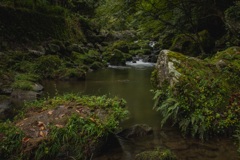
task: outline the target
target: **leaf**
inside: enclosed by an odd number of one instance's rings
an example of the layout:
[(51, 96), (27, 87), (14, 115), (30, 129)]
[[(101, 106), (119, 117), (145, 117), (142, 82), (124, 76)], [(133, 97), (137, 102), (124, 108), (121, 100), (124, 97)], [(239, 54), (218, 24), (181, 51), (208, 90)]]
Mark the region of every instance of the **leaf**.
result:
[(54, 125), (59, 128), (63, 128), (65, 126), (58, 124)]
[(53, 111), (53, 110), (47, 112), (49, 113), (47, 114), (52, 115)]
[(26, 143), (27, 142), (31, 139), (27, 137), (24, 137), (22, 140), (22, 142)]

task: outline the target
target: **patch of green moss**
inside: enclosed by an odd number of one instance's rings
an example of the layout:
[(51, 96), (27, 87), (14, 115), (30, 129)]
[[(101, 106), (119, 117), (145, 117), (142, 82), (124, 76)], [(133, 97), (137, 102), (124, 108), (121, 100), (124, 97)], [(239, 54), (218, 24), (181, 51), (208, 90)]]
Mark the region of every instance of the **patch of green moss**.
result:
[(176, 156), (169, 150), (167, 149), (156, 149), (158, 150), (149, 151), (145, 151), (136, 155), (135, 158), (135, 160), (177, 160)]
[(32, 90), (33, 88), (34, 82), (36, 82), (40, 79), (39, 78), (37, 75), (33, 74), (17, 74), (14, 79), (14, 83), (13, 81), (12, 86), (15, 89), (28, 90)]
[(59, 78), (63, 80), (76, 79), (80, 80), (84, 80), (86, 76), (86, 71), (78, 67), (76, 68), (65, 68), (59, 71)]
[(42, 56), (38, 58), (36, 64), (35, 73), (45, 78), (51, 78), (55, 77), (55, 75), (56, 71), (62, 67), (63, 63), (61, 59), (60, 60), (59, 56), (55, 55), (45, 55), (47, 56)]

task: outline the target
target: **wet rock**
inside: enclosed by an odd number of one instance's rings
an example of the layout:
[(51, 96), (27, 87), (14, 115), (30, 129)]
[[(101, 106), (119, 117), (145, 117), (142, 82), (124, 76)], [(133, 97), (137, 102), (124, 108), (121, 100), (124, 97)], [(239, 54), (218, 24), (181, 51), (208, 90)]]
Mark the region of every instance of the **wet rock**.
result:
[(13, 89), (9, 87), (8, 88), (4, 88), (0, 89), (0, 93), (6, 95), (10, 95), (12, 93)]
[(145, 124), (137, 124), (129, 128), (125, 129), (118, 133), (119, 136), (126, 138), (132, 138), (145, 136), (153, 134), (153, 129), (149, 126)]
[(30, 54), (32, 54), (38, 56), (45, 55), (46, 51), (45, 51), (44, 47), (40, 46), (36, 49), (30, 49), (28, 50)]
[(41, 84), (35, 83), (32, 85), (32, 91), (34, 91), (39, 92), (43, 90), (43, 86)]
[(71, 44), (71, 45), (67, 47), (67, 50), (76, 52), (80, 53), (84, 53), (88, 51), (87, 50), (82, 44)]
[(55, 44), (49, 43), (51, 44), (48, 44), (46, 48), (44, 49), (46, 49), (46, 53), (51, 54), (55, 54), (59, 52), (60, 50), (60, 46), (59, 46)]
[(5, 100), (1, 100), (0, 103), (0, 117), (2, 113), (9, 108), (10, 104), (10, 100), (8, 99), (3, 99)]
[(40, 93), (34, 91), (30, 91), (22, 90), (18, 89), (20, 90), (15, 90), (11, 93), (11, 97), (14, 98), (28, 100), (33, 100), (37, 99), (38, 96), (40, 96)]

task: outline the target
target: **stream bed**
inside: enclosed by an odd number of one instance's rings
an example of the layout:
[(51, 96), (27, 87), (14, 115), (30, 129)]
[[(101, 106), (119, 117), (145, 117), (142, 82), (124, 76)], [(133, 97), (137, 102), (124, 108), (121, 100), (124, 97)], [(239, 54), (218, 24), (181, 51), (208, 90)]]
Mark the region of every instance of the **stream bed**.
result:
[(240, 158), (237, 152), (237, 148), (230, 138), (212, 139), (207, 142), (203, 142), (199, 140), (183, 136), (176, 128), (169, 126), (165, 126), (164, 128), (160, 128), (161, 117), (158, 113), (152, 110), (153, 105), (150, 80), (150, 76), (153, 69), (154, 64), (150, 63), (144, 63), (141, 61), (137, 61), (137, 63), (128, 62), (125, 67), (118, 67), (110, 66), (109, 68), (89, 73), (87, 76), (86, 81), (46, 81), (43, 83), (45, 90), (44, 92), (45, 96), (52, 96), (56, 94), (71, 93), (80, 93), (90, 95), (107, 95), (111, 97), (117, 96), (126, 100), (127, 102), (127, 108), (130, 113), (130, 118), (121, 124), (121, 128), (126, 128), (136, 124), (147, 124), (153, 128), (153, 134), (148, 136), (131, 139), (124, 139), (118, 138), (119, 145), (111, 146), (104, 151), (101, 155), (95, 156), (94, 160), (134, 160), (135, 155), (143, 151), (156, 149), (157, 148), (169, 148), (175, 153), (180, 160), (240, 160)]

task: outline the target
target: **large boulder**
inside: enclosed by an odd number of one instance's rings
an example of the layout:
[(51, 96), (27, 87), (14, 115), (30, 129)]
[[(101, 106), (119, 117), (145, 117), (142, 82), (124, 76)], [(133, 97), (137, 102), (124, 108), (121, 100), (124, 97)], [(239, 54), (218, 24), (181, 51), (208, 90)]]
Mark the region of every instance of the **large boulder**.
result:
[(126, 116), (125, 101), (117, 98), (111, 99), (105, 96), (99, 97), (78, 96), (76, 95), (71, 94), (57, 97), (43, 101), (34, 102), (25, 106), (23, 111), (19, 111), (20, 113), (15, 119), (13, 123), (9, 121), (0, 124), (0, 154), (2, 159), (16, 159), (24, 157), (24, 159), (91, 159), (91, 158), (99, 146), (102, 139), (106, 139), (106, 136), (115, 131), (118, 127), (119, 121)]
[(127, 64), (126, 63), (126, 59), (124, 55), (124, 53), (119, 50), (115, 49), (112, 54), (109, 60), (110, 65), (114, 65), (119, 66)]
[(240, 118), (240, 91), (239, 93), (240, 85), (240, 47), (232, 47), (224, 51), (219, 52), (214, 56), (205, 60), (189, 57), (179, 53), (167, 50), (161, 51), (159, 55), (155, 70), (152, 75), (152, 81), (156, 87), (154, 100), (156, 101), (155, 109), (163, 115), (162, 126), (167, 120), (172, 119), (174, 123), (178, 125), (184, 133), (190, 133), (194, 136), (198, 136), (201, 138), (205, 138), (210, 135), (216, 134), (231, 133), (231, 130), (237, 126)]

